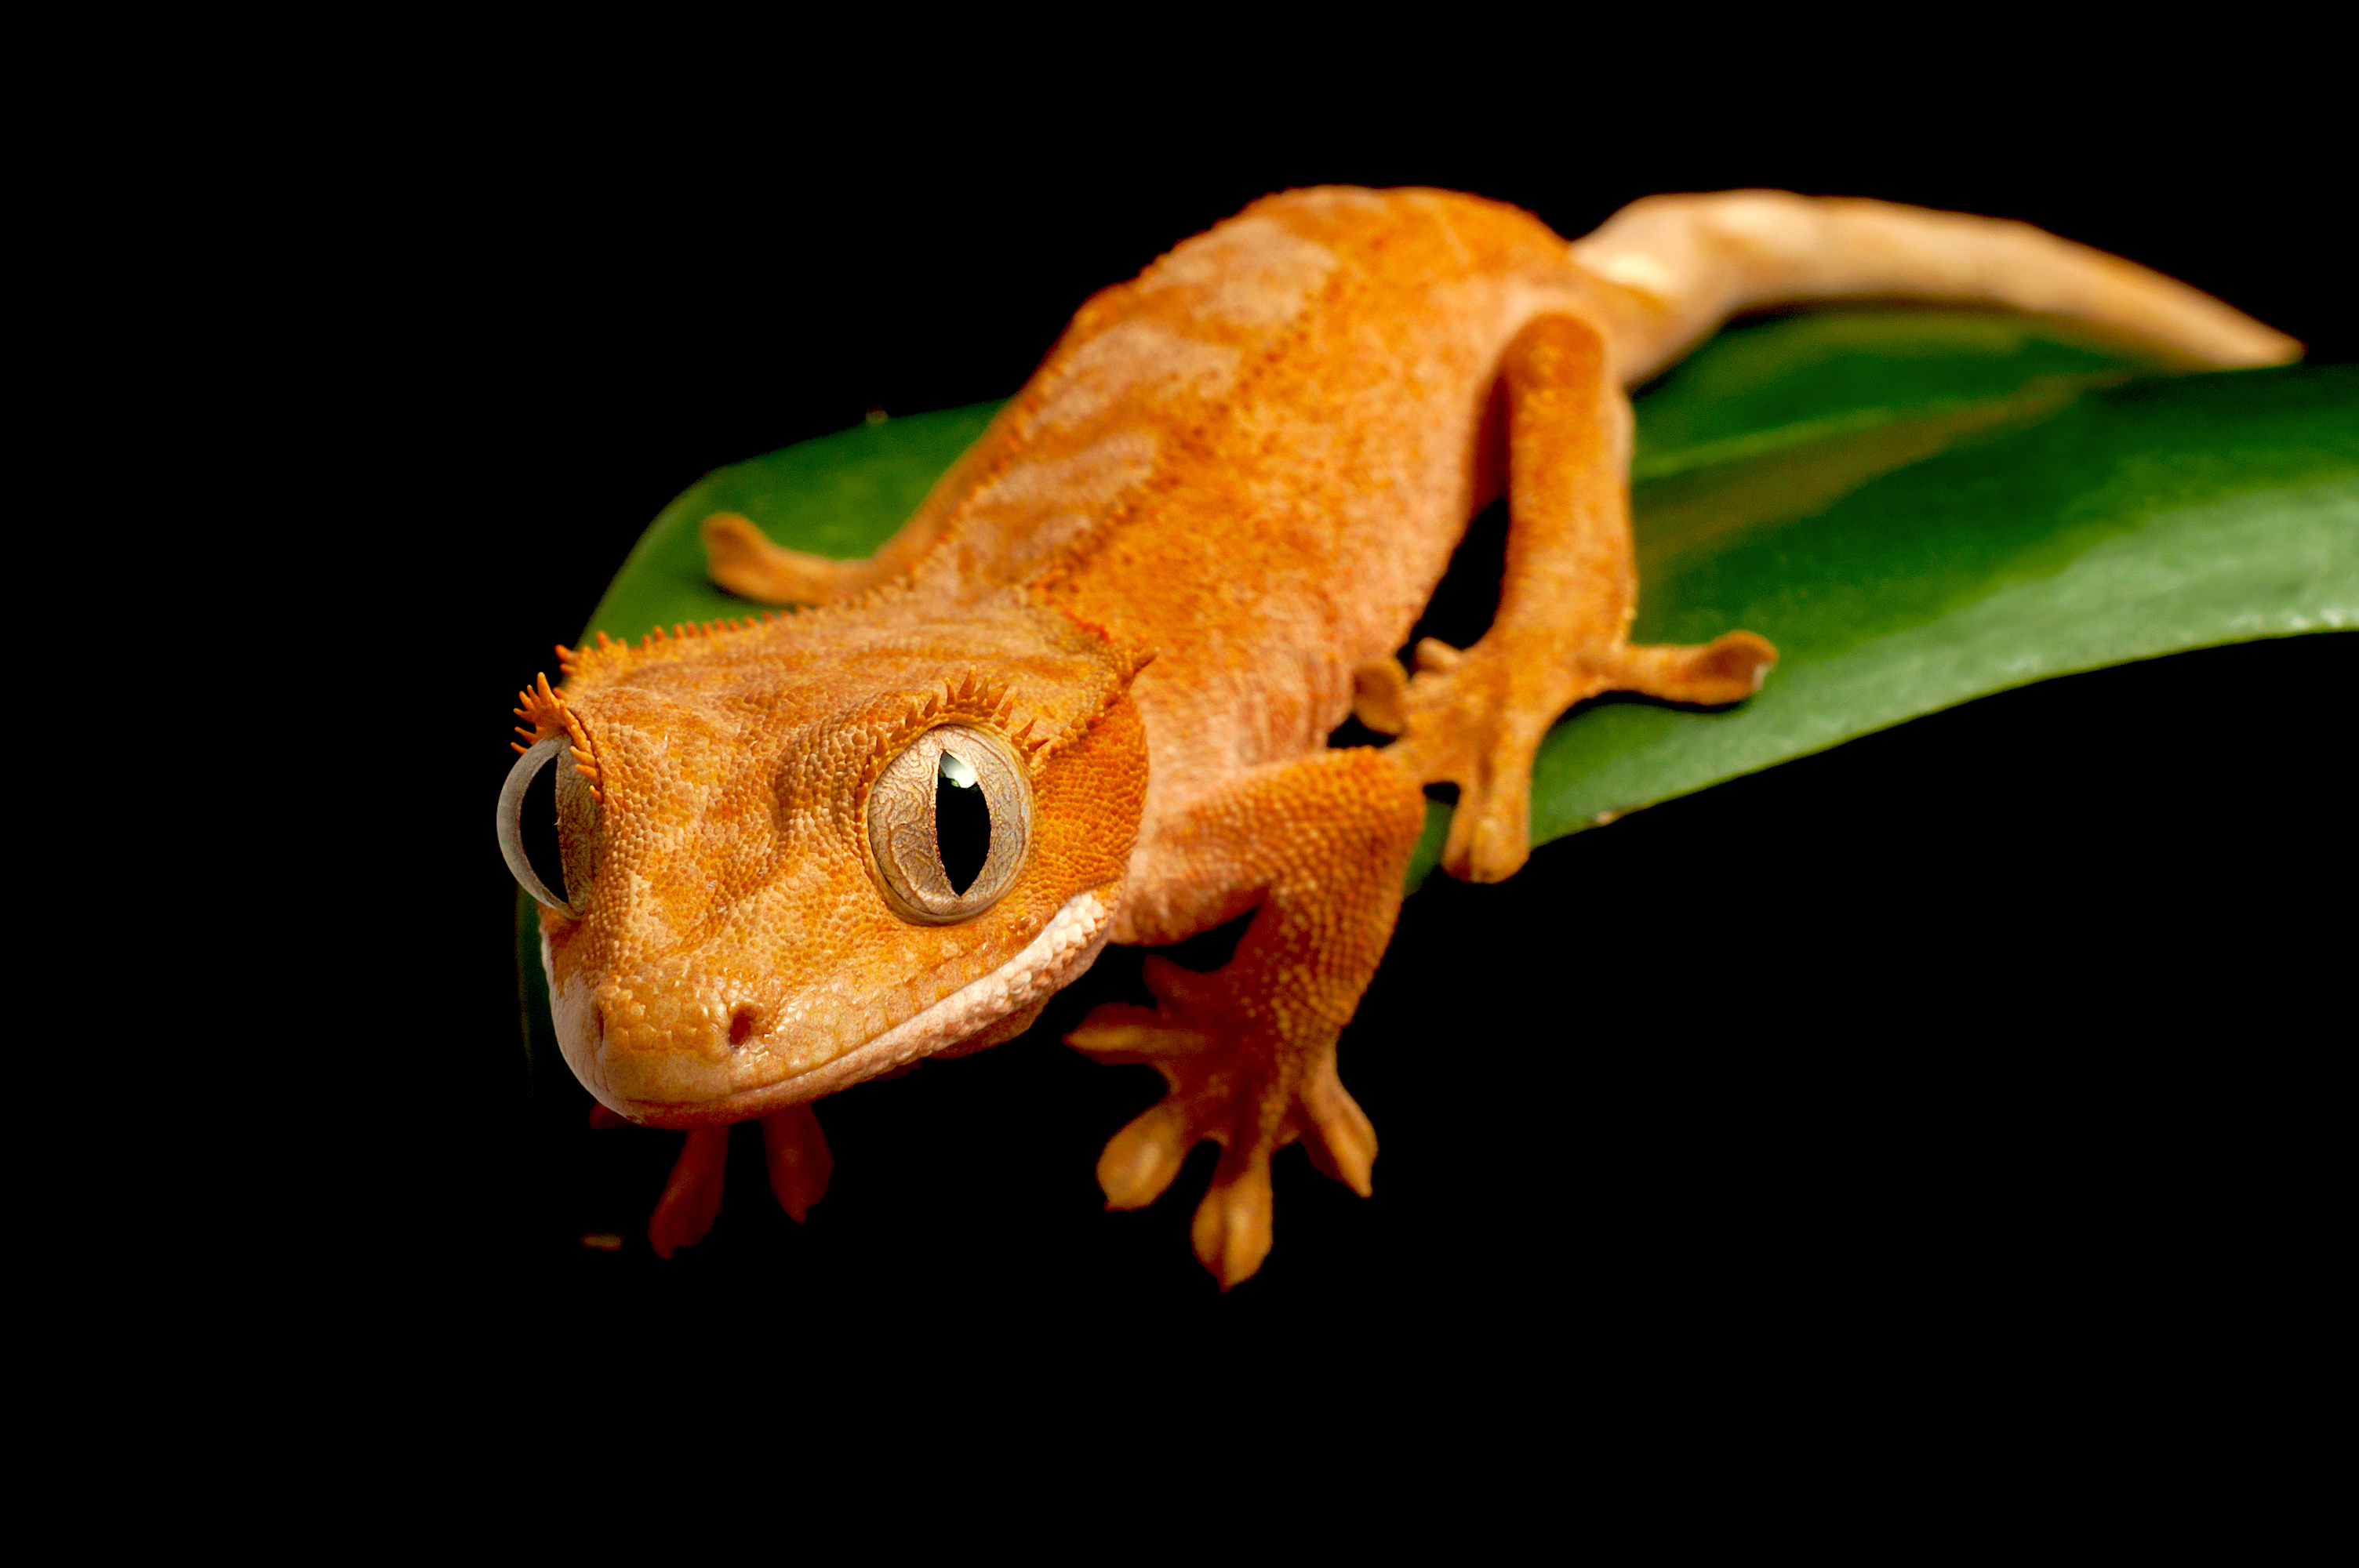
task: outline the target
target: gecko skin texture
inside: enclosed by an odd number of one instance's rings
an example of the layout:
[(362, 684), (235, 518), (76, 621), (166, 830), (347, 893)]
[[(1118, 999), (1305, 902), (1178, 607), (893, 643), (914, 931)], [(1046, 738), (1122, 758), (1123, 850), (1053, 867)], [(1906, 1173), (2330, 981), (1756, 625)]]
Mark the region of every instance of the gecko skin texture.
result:
[[(1190, 1231), (1196, 1253), (1224, 1289), (1254, 1274), (1272, 1246), (1271, 1154), (1300, 1140), (1320, 1169), (1367, 1195), (1376, 1139), (1336, 1074), (1336, 1046), (1392, 933), (1430, 784), (1459, 789), (1442, 869), (1477, 881), (1511, 876), (1527, 858), (1529, 770), (1546, 730), (1572, 704), (1614, 688), (1704, 706), (1742, 702), (1770, 675), (1775, 650), (1741, 628), (1693, 648), (1629, 644), (1637, 591), (1627, 512), (1628, 387), (1655, 374), (1738, 310), (1842, 297), (1967, 301), (2072, 317), (2199, 365), (2258, 365), (2299, 357), (2293, 341), (2169, 278), (2016, 222), (1766, 190), (1646, 199), (1572, 243), (1518, 210), (1452, 192), (1326, 188), (1273, 195), (1086, 302), (1031, 380), (874, 558), (836, 562), (781, 548), (730, 514), (704, 524), (712, 579), (752, 601), (802, 609), (560, 653), (564, 678), (522, 694), (527, 772), (555, 755), (565, 890), (542, 898), (543, 953), (566, 1060), (614, 1119), (690, 1131), (648, 1232), (660, 1253), (700, 1239), (718, 1212), (728, 1124), (760, 1119), (774, 1192), (798, 1219), (825, 1189), (830, 1159), (810, 1101), (868, 1077), (1010, 1039), (1109, 942), (1166, 945), (1252, 913), (1231, 962), (1208, 975), (1147, 959), (1153, 1006), (1100, 1006), (1068, 1039), (1099, 1059), (1155, 1065), (1170, 1092), (1108, 1142), (1097, 1171), (1110, 1207), (1152, 1203), (1202, 1139), (1224, 1147)], [(1511, 514), (1506, 574), (1493, 627), (1466, 650), (1423, 642), (1407, 669), (1395, 658), (1475, 513), (1504, 493)], [(991, 858), (969, 886), (954, 872), (949, 812), (987, 801)], [(1396, 740), (1383, 748), (1328, 748), (1347, 713)]]

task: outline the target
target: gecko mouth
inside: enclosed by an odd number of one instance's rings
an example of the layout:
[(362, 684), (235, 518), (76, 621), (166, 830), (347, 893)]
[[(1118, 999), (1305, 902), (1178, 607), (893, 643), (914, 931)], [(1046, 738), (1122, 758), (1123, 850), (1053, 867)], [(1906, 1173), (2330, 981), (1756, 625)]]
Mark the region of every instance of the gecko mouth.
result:
[[(597, 1006), (583, 995), (568, 1004), (557, 997), (559, 1033), (579, 1075), (602, 1102), (638, 1123), (678, 1130), (724, 1125), (805, 1103), (910, 1064), (973, 1037), (1001, 1019), (1036, 1006), (1088, 968), (1111, 933), (1113, 885), (1074, 895), (1023, 949), (997, 968), (922, 1008), (912, 1016), (822, 1061), (801, 1063), (777, 1040), (748, 1042), (779, 1070), (775, 1081), (745, 1087), (742, 1071), (728, 1062), (694, 1063), (675, 1054), (664, 1058), (660, 1097), (627, 1092), (640, 1076), (612, 1045)], [(694, 1079), (710, 1077), (713, 1094), (696, 1096)], [(576, 1056), (574, 1040), (586, 1046)], [(550, 960), (544, 937), (544, 965)]]

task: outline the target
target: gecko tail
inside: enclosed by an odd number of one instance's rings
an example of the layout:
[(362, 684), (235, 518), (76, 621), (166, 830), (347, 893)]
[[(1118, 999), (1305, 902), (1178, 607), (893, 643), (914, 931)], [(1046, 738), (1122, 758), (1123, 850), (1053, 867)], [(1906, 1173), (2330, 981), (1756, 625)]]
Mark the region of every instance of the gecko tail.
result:
[(1663, 369), (1734, 313), (1767, 306), (1832, 298), (1878, 298), (1989, 304), (2076, 319), (2203, 366), (2241, 367), (2289, 362), (2303, 352), (2299, 341), (2180, 282), (2122, 258), (2058, 237), (2028, 224), (1861, 199), (1810, 198), (1771, 189), (1649, 197), (1630, 204), (1570, 249), (1582, 268), (1615, 285), (1626, 304), (1614, 336), (1625, 382), (1633, 385)]

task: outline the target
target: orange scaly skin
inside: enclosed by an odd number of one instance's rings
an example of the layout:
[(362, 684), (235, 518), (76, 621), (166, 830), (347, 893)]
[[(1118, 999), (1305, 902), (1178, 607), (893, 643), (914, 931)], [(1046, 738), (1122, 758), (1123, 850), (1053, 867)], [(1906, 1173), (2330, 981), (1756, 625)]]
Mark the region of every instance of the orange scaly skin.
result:
[[(1149, 959), (1154, 1007), (1102, 1006), (1070, 1038), (1094, 1056), (1157, 1065), (1171, 1093), (1108, 1143), (1098, 1171), (1111, 1207), (1152, 1202), (1201, 1138), (1226, 1146), (1191, 1232), (1198, 1255), (1226, 1288), (1256, 1271), (1271, 1246), (1270, 1155), (1300, 1138), (1321, 1168), (1366, 1195), (1376, 1141), (1336, 1075), (1335, 1046), (1388, 941), (1430, 782), (1460, 786), (1444, 869), (1483, 881), (1511, 875), (1527, 859), (1529, 766), (1545, 729), (1570, 705), (1609, 688), (1722, 704), (1756, 690), (1776, 654), (1743, 631), (1697, 649), (1628, 645), (1636, 592), (1625, 506), (1631, 385), (1749, 305), (1850, 294), (1976, 299), (2081, 317), (2212, 364), (2275, 362), (2299, 346), (2178, 283), (2014, 223), (1768, 192), (1650, 199), (1573, 245), (1517, 210), (1444, 192), (1313, 189), (1270, 198), (1086, 303), (1031, 381), (876, 557), (839, 563), (781, 549), (725, 514), (705, 526), (714, 579), (754, 600), (822, 606), (783, 618), (567, 654), (564, 686), (525, 694), (529, 737), (565, 736), (597, 798), (565, 822), (589, 885), (541, 920), (558, 1028), (569, 1062), (603, 1105), (633, 1121), (693, 1130), (649, 1229), (661, 1252), (699, 1238), (718, 1211), (724, 1126), (761, 1117), (776, 1192), (797, 1218), (824, 1191), (828, 1156), (809, 1101), (920, 1058), (1011, 1038), (1110, 941), (1166, 944), (1255, 911), (1232, 963), (1209, 977)], [(970, 920), (918, 925), (887, 899), (864, 824), (877, 776), (921, 732), (949, 721), (1002, 738), (1031, 782), (1031, 844), (1008, 893)], [(1421, 644), (1413, 677), (1394, 660), (1473, 515), (1504, 490), (1513, 521), (1497, 621), (1470, 650)], [(1347, 712), (1401, 740), (1386, 749), (1327, 749)]]

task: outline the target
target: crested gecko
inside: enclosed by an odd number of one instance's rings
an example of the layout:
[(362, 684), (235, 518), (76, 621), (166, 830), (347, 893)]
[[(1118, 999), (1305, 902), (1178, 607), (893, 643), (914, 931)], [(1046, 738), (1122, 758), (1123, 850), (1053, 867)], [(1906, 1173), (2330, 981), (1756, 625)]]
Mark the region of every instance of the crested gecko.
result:
[[(1157, 1066), (1169, 1092), (1107, 1142), (1096, 1171), (1110, 1208), (1154, 1202), (1203, 1139), (1223, 1150), (1190, 1227), (1195, 1254), (1225, 1290), (1256, 1272), (1272, 1245), (1271, 1155), (1299, 1140), (1321, 1171), (1367, 1195), (1376, 1137), (1337, 1075), (1335, 1047), (1389, 940), (1430, 784), (1459, 790), (1441, 868), (1479, 882), (1512, 876), (1527, 857), (1529, 770), (1546, 729), (1574, 703), (1613, 689), (1704, 706), (1742, 702), (1770, 674), (1776, 651), (1741, 628), (1696, 647), (1630, 644), (1637, 592), (1626, 503), (1631, 387), (1654, 375), (1736, 311), (1845, 296), (1981, 302), (2081, 319), (2212, 366), (2282, 363), (2299, 345), (2186, 285), (2017, 222), (1764, 190), (1645, 199), (1571, 243), (1517, 209), (1446, 191), (1318, 189), (1269, 197), (1085, 302), (1037, 372), (891, 541), (868, 560), (833, 561), (781, 548), (726, 513), (703, 526), (712, 579), (777, 613), (570, 650), (518, 697), (520, 756), (499, 797), (500, 846), (538, 913), (555, 1023), (567, 1062), (610, 1117), (689, 1132), (647, 1229), (663, 1256), (702, 1237), (719, 1212), (728, 1126), (759, 1119), (775, 1195), (799, 1220), (826, 1189), (831, 1160), (811, 1102), (860, 1081), (1012, 1039), (1109, 943), (1166, 945), (1251, 914), (1232, 960), (1212, 975), (1147, 959), (1152, 1006), (1101, 1005), (1068, 1038), (1093, 1057)], [(1473, 514), (1503, 494), (1511, 516), (1505, 579), (1491, 630), (1462, 651), (1430, 640), (1395, 659)], [(527, 798), (554, 797), (555, 862), (527, 853)], [(1330, 748), (1347, 713), (1392, 743)]]

